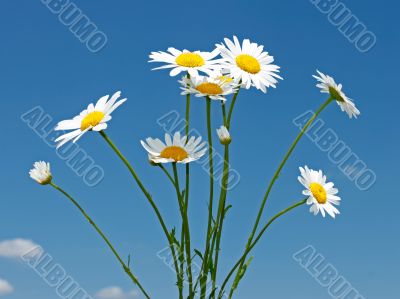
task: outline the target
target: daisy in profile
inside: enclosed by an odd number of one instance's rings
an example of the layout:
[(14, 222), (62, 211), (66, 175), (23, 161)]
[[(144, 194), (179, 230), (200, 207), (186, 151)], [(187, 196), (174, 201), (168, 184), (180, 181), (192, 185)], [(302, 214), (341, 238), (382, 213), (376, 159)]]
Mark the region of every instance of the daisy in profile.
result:
[(87, 131), (101, 131), (107, 129), (107, 123), (111, 118), (111, 113), (117, 108), (124, 103), (127, 99), (118, 100), (122, 92), (118, 91), (109, 100), (109, 95), (104, 96), (99, 99), (95, 105), (91, 103), (88, 107), (77, 116), (72, 119), (59, 122), (55, 129), (56, 130), (72, 130), (72, 132), (67, 133), (57, 138), (54, 142), (58, 142), (57, 147), (58, 148), (62, 146), (66, 143), (72, 140), (74, 143), (82, 137)]
[(220, 63), (219, 65), (220, 60), (212, 60), (220, 54), (219, 49), (215, 49), (213, 52), (205, 52), (195, 51), (193, 52), (186, 50), (181, 51), (171, 47), (165, 52), (152, 52), (149, 56), (151, 60), (148, 62), (154, 62), (165, 63), (165, 65), (155, 68), (152, 70), (165, 69), (172, 69), (170, 72), (170, 76), (175, 76), (183, 72), (188, 72), (190, 76), (194, 77), (199, 75), (199, 72), (201, 72), (211, 76), (216, 71), (221, 68)]
[(227, 96), (236, 92), (238, 88), (237, 84), (235, 84), (231, 78), (224, 76), (209, 77), (205, 76), (198, 76), (187, 78), (185, 75), (180, 82), (182, 86), (182, 95), (193, 94), (197, 97), (208, 97), (214, 100), (218, 100), (225, 101)]
[(188, 163), (199, 159), (207, 152), (206, 142), (201, 142), (202, 138), (200, 137), (196, 138), (192, 136), (188, 141), (187, 136), (183, 136), (177, 131), (172, 138), (169, 134), (165, 134), (165, 143), (158, 139), (147, 138), (145, 142), (141, 141), (142, 146), (144, 147), (149, 154), (149, 158), (152, 162), (157, 163)]
[(327, 179), (320, 169), (319, 171), (312, 170), (305, 166), (305, 168), (300, 167), (301, 176), (298, 177), (298, 179), (302, 185), (306, 188), (303, 192), (304, 195), (309, 196), (307, 200), (307, 204), (311, 206), (310, 211), (316, 216), (320, 211), (323, 217), (325, 217), (325, 212), (329, 214), (331, 217), (335, 218), (336, 214), (340, 214), (339, 210), (333, 205), (339, 205), (341, 199), (337, 196), (338, 190), (334, 186), (333, 182), (326, 182)]
[(236, 82), (241, 82), (243, 86), (248, 90), (252, 85), (265, 93), (269, 87), (276, 88), (277, 79), (282, 79), (278, 74), (280, 67), (273, 64), (274, 58), (264, 51), (264, 47), (256, 43), (252, 43), (246, 38), (241, 45), (238, 39), (235, 35), (232, 42), (229, 38), (224, 38), (225, 44), (217, 44), (217, 49), (221, 50), (221, 55), (225, 62), (222, 63), (224, 68)]
[(29, 171), (29, 174), (31, 178), (37, 182), (42, 185), (46, 185), (50, 183), (51, 183), (52, 179), (51, 169), (50, 168), (50, 164), (43, 161), (39, 161), (34, 163), (34, 168)]
[(316, 86), (320, 89), (322, 93), (326, 93), (330, 94), (332, 98), (334, 98), (340, 107), (342, 111), (346, 112), (351, 119), (354, 116), (356, 119), (359, 114), (360, 116), (360, 111), (356, 107), (352, 100), (346, 96), (342, 90), (342, 84), (336, 84), (335, 80), (331, 77), (317, 70), (319, 76), (313, 75), (314, 78), (319, 82)]

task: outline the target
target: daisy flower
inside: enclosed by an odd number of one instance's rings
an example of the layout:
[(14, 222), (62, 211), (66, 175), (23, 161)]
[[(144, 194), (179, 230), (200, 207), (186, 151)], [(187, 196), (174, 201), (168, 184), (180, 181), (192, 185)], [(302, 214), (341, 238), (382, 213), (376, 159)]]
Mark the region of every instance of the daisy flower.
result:
[(109, 95), (104, 96), (99, 99), (95, 105), (91, 103), (88, 107), (77, 116), (72, 119), (59, 122), (55, 129), (56, 130), (74, 130), (57, 138), (54, 142), (58, 142), (57, 149), (69, 141), (73, 140), (74, 143), (82, 137), (87, 131), (101, 131), (107, 128), (107, 123), (111, 118), (111, 113), (126, 101), (127, 98), (117, 101), (121, 94), (118, 90), (109, 100)]
[(207, 75), (211, 75), (217, 70), (221, 68), (220, 63), (219, 65), (220, 60), (212, 60), (220, 54), (219, 50), (217, 48), (212, 52), (203, 52), (197, 51), (191, 52), (187, 50), (180, 51), (174, 48), (170, 47), (167, 52), (152, 52), (149, 56), (151, 60), (148, 62), (154, 62), (167, 63), (160, 67), (155, 68), (152, 70), (163, 69), (167, 69), (171, 68), (170, 76), (175, 76), (183, 72), (188, 72), (190, 76), (194, 77), (198, 76), (200, 71), (207, 74)]
[(217, 128), (217, 134), (221, 143), (221, 144), (226, 145), (230, 144), (232, 139), (231, 138), (230, 134), (228, 130), (225, 126), (221, 126), (218, 130)]
[(201, 142), (202, 138), (200, 137), (197, 138), (193, 137), (187, 138), (187, 136), (181, 136), (180, 132), (176, 132), (172, 139), (169, 134), (165, 134), (165, 143), (158, 139), (147, 138), (145, 142), (141, 141), (142, 146), (144, 147), (149, 154), (149, 158), (152, 162), (157, 163), (167, 163), (171, 162), (178, 163), (188, 163), (199, 159), (206, 153), (207, 149), (205, 146), (206, 142)]
[(282, 79), (278, 74), (280, 67), (273, 64), (274, 58), (264, 51), (264, 47), (256, 43), (252, 43), (247, 39), (245, 39), (241, 46), (238, 39), (235, 35), (233, 38), (233, 42), (227, 38), (224, 39), (226, 45), (222, 44), (217, 44), (217, 49), (221, 50), (221, 55), (225, 61), (222, 63), (224, 68), (237, 82), (241, 82), (243, 86), (248, 90), (252, 85), (265, 93), (269, 87), (276, 88), (277, 79)]
[(336, 194), (338, 193), (338, 189), (334, 188), (334, 184), (331, 182), (326, 182), (327, 179), (320, 169), (319, 171), (312, 170), (305, 166), (305, 168), (300, 167), (301, 176), (298, 177), (299, 182), (307, 189), (303, 191), (303, 195), (309, 196), (307, 200), (307, 204), (311, 206), (310, 211), (316, 216), (320, 211), (323, 217), (325, 217), (325, 212), (327, 212), (331, 217), (335, 218), (336, 214), (340, 214), (339, 210), (333, 205), (339, 205), (341, 199)]
[(50, 166), (50, 164), (43, 161), (38, 161), (40, 162), (36, 162), (32, 165), (35, 167), (29, 171), (29, 174), (31, 178), (37, 182), (42, 185), (46, 185), (50, 183), (52, 180), (52, 176)]
[(331, 77), (317, 70), (319, 76), (313, 75), (314, 78), (318, 80), (319, 83), (316, 86), (320, 89), (322, 93), (329, 93), (336, 101), (340, 107), (342, 111), (346, 112), (350, 118), (355, 117), (356, 119), (359, 114), (360, 116), (360, 111), (356, 107), (352, 100), (346, 96), (342, 90), (342, 84), (336, 84), (335, 80)]
[(197, 97), (208, 97), (214, 100), (218, 100), (225, 101), (226, 99), (225, 97), (236, 92), (238, 88), (237, 84), (235, 84), (231, 78), (225, 76), (209, 77), (204, 76), (188, 77), (184, 76), (181, 81), (179, 81), (182, 85), (182, 95), (193, 94)]

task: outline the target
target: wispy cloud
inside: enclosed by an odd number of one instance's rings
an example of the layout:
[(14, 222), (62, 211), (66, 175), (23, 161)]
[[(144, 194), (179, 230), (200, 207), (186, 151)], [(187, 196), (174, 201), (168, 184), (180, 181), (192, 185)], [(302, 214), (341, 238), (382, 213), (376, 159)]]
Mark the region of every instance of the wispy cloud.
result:
[(101, 290), (95, 295), (96, 298), (101, 299), (131, 299), (138, 298), (139, 296), (138, 292), (134, 290), (128, 292), (124, 292), (121, 288), (116, 286), (111, 286), (113, 287), (108, 287)]
[(38, 245), (33, 242), (34, 241), (19, 238), (17, 239), (0, 241), (0, 257), (9, 258), (19, 258), (24, 254), (30, 251), (34, 248), (38, 247)]
[(7, 294), (11, 294), (14, 290), (14, 289), (11, 284), (7, 281), (0, 278), (0, 296), (7, 295)]

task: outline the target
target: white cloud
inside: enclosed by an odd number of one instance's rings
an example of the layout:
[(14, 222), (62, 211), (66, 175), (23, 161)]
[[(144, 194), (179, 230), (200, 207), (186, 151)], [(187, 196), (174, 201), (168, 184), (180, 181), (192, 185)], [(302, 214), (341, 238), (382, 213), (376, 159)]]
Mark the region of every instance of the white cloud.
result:
[(11, 293), (15, 290), (14, 289), (11, 284), (7, 281), (2, 279), (0, 279), (0, 296), (6, 295)]
[(33, 241), (25, 239), (21, 239), (19, 238), (17, 239), (1, 241), (0, 244), (0, 257), (11, 258), (18, 258), (22, 256), (24, 254), (30, 251), (34, 248), (35, 248), (39, 246), (33, 242)]
[(108, 287), (101, 290), (95, 295), (96, 298), (101, 299), (131, 299), (138, 298), (139, 295), (137, 291), (133, 290), (129, 292), (124, 292), (120, 287), (112, 286), (113, 287)]

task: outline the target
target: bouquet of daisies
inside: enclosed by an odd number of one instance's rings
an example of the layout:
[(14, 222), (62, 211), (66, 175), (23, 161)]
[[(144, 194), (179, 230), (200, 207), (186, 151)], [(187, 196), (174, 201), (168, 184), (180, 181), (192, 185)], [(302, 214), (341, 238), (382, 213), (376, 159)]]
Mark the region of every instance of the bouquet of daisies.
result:
[[(230, 153), (233, 112), (240, 92), (253, 87), (265, 93), (270, 88), (275, 88), (279, 78), (279, 66), (274, 64), (274, 58), (265, 51), (263, 46), (246, 39), (241, 43), (235, 35), (232, 40), (227, 38), (211, 52), (180, 50), (171, 47), (165, 52), (151, 52), (149, 62), (162, 64), (155, 69), (168, 69), (173, 77), (179, 75), (183, 76), (179, 81), (181, 93), (186, 99), (186, 110), (184, 131), (165, 135), (163, 139), (150, 137), (140, 141), (151, 163), (162, 171), (176, 194), (180, 217), (179, 223), (170, 228), (164, 220), (163, 213), (132, 165), (105, 132), (115, 110), (126, 102), (127, 98), (121, 99), (121, 92), (101, 97), (95, 104), (90, 104), (78, 115), (70, 119), (59, 122), (55, 130), (69, 131), (56, 139), (58, 148), (69, 142), (76, 142), (87, 132), (97, 132), (111, 148), (127, 168), (154, 212), (163, 232), (171, 254), (176, 277), (177, 294), (179, 298), (232, 298), (247, 270), (252, 259), (249, 255), (272, 223), (295, 208), (308, 205), (314, 215), (320, 213), (324, 218), (327, 214), (334, 218), (339, 212), (337, 208), (341, 200), (333, 183), (329, 182), (321, 170), (314, 170), (305, 166), (300, 168), (299, 182), (304, 186), (303, 197), (264, 223), (263, 217), (270, 192), (285, 165), (304, 134), (321, 112), (334, 101), (351, 118), (360, 114), (353, 101), (343, 93), (341, 84), (337, 84), (333, 78), (320, 72), (314, 76), (318, 82), (317, 86), (321, 92), (327, 94), (327, 98), (304, 126), (283, 157), (273, 175), (259, 206), (258, 212), (241, 256), (232, 262), (231, 270), (223, 275), (218, 271), (222, 233), (228, 210), (231, 206), (229, 201), (230, 179)], [(207, 157), (209, 177), (209, 188), (207, 228), (204, 234), (204, 245), (202, 251), (193, 248), (191, 243), (190, 220), (188, 210), (190, 203), (190, 169), (192, 162), (203, 157)], [(146, 298), (152, 298), (144, 283), (136, 276), (128, 260), (122, 258), (110, 240), (79, 203), (68, 193), (54, 182), (49, 163), (41, 161), (35, 163), (29, 175), (40, 184), (53, 187), (64, 195), (90, 223), (109, 248), (127, 275)], [(190, 104), (192, 96), (204, 99), (206, 112), (207, 138), (189, 136), (190, 126)], [(223, 146), (224, 154), (223, 172), (216, 186), (213, 143), (216, 136)], [(212, 105), (220, 105), (222, 122), (213, 128), (211, 110)], [(195, 260), (201, 264), (200, 271), (194, 271), (193, 264)]]

